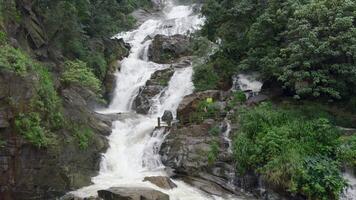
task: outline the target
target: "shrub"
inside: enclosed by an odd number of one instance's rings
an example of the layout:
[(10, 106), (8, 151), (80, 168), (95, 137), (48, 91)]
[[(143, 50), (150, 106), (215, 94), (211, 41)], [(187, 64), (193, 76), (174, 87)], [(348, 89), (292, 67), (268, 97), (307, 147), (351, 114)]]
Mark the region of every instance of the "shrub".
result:
[(213, 127), (209, 130), (209, 134), (213, 136), (218, 136), (220, 132), (220, 130), (219, 126), (215, 126)]
[(205, 64), (194, 67), (193, 82), (196, 90), (198, 91), (202, 91), (212, 89), (217, 89), (217, 88), (219, 81), (220, 78), (219, 77), (214, 70), (212, 64)]
[(21, 114), (16, 118), (15, 123), (16, 130), (22, 135), (24, 136), (24, 138), (36, 146), (40, 148), (42, 147), (46, 147), (49, 145), (50, 141), (47, 130), (41, 126), (41, 118), (39, 114), (34, 112), (30, 113), (24, 114)]
[(15, 72), (21, 75), (23, 75), (31, 69), (33, 65), (31, 58), (30, 58), (20, 50), (14, 48), (9, 45), (2, 45), (0, 49), (0, 68), (4, 68)]
[(337, 152), (339, 152), (340, 160), (347, 159), (353, 156), (353, 152), (350, 148), (351, 142), (340, 146), (339, 133), (335, 127), (326, 119), (306, 116), (299, 110), (282, 109), (273, 106), (269, 103), (263, 103), (257, 107), (240, 111), (240, 118), (241, 130), (234, 139), (233, 146), (238, 172), (244, 174), (250, 171), (263, 175), (268, 183), (284, 190), (304, 195), (310, 199), (337, 199), (347, 185), (340, 174)]
[(216, 161), (219, 151), (219, 143), (217, 141), (213, 141), (210, 145), (210, 149), (208, 153), (208, 164), (211, 165)]
[(39, 77), (38, 89), (37, 92), (38, 96), (34, 103), (35, 103), (35, 110), (41, 113), (42, 118), (45, 123), (46, 121), (46, 126), (53, 130), (59, 129), (63, 126), (64, 120), (62, 114), (61, 105), (61, 101), (54, 86), (53, 79), (49, 71), (42, 65), (36, 64), (35, 70)]
[(237, 104), (246, 102), (247, 98), (245, 93), (241, 91), (237, 91), (232, 94), (232, 98), (228, 103), (228, 104), (227, 108), (230, 109), (234, 108)]
[(91, 70), (90, 70), (85, 62), (79, 60), (76, 60), (72, 61), (66, 61), (65, 64), (65, 68), (66, 68), (63, 74), (62, 75), (62, 81), (66, 84), (76, 84), (85, 87), (94, 91), (95, 92), (100, 92), (101, 88), (100, 87), (100, 82), (95, 76)]
[(74, 130), (73, 128), (75, 138), (79, 141), (78, 142), (79, 147), (83, 150), (87, 149), (91, 140), (93, 135), (93, 131), (88, 127), (82, 126), (74, 126)]
[(5, 32), (3, 31), (1, 31), (1, 20), (0, 23), (0, 45), (5, 43), (7, 39), (7, 36)]

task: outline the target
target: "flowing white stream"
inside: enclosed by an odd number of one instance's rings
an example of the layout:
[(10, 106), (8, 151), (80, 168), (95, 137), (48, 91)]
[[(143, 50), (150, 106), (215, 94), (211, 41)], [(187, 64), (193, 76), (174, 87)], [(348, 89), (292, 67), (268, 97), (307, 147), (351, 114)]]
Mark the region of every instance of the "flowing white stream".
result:
[(115, 37), (122, 38), (132, 46), (130, 55), (121, 62), (121, 70), (116, 73), (117, 78), (116, 87), (111, 105), (102, 113), (125, 113), (120, 115), (120, 119), (114, 123), (112, 133), (108, 138), (110, 146), (107, 152), (103, 155), (99, 175), (92, 179), (93, 185), (81, 189), (72, 193), (77, 196), (82, 197), (96, 196), (98, 190), (105, 189), (112, 187), (149, 187), (163, 192), (169, 194), (171, 200), (200, 200), (219, 198), (210, 196), (180, 181), (173, 181), (179, 186), (171, 190), (163, 190), (148, 182), (143, 182), (144, 177), (149, 176), (166, 175), (158, 154), (159, 149), (164, 139), (164, 130), (154, 130), (157, 122), (157, 116), (161, 116), (165, 110), (169, 110), (176, 115), (176, 110), (183, 97), (193, 92), (193, 85), (191, 80), (192, 74), (192, 68), (177, 69), (171, 79), (167, 88), (156, 98), (149, 115), (145, 116), (135, 114), (131, 109), (132, 103), (137, 94), (140, 87), (144, 85), (154, 72), (169, 67), (166, 65), (161, 65), (148, 61), (147, 56), (148, 47), (151, 42), (154, 35), (159, 34), (169, 35), (180, 34), (188, 34), (199, 28), (205, 20), (194, 14), (191, 7), (187, 6), (177, 6), (168, 0), (163, 11), (163, 18), (155, 20), (151, 19), (142, 24), (139, 28), (133, 31), (119, 34)]

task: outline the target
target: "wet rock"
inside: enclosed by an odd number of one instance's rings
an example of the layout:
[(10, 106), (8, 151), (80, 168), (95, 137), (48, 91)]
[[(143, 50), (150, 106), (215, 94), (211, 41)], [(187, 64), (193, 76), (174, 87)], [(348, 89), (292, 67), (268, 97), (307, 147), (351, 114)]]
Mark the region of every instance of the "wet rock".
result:
[(171, 111), (166, 111), (168, 110), (164, 111), (164, 113), (162, 117), (162, 120), (168, 122), (169, 122), (173, 120), (173, 115)]
[(163, 89), (168, 86), (169, 81), (171, 77), (172, 77), (174, 73), (174, 69), (172, 68), (168, 68), (166, 69), (157, 71), (152, 75), (150, 80), (148, 81), (147, 82), (145, 86), (141, 87), (139, 93), (136, 97), (133, 104), (133, 108), (135, 109), (137, 113), (142, 114), (147, 114), (151, 107), (153, 102), (153, 98), (160, 94)]
[(185, 68), (191, 66), (192, 63), (191, 58), (192, 57), (182, 57), (184, 58), (179, 59), (177, 63), (172, 64), (172, 67), (175, 68)]
[(213, 182), (199, 178), (191, 176), (185, 176), (181, 179), (185, 182), (209, 194), (218, 196), (222, 197), (232, 193), (219, 185)]
[(172, 189), (177, 187), (177, 185), (171, 181), (172, 180), (168, 177), (161, 176), (157, 176), (155, 177), (146, 177), (145, 176), (144, 181), (152, 182), (151, 183), (161, 188), (166, 189)]
[(163, 64), (174, 63), (178, 59), (182, 57), (190, 55), (191, 53), (189, 38), (187, 36), (181, 35), (166, 36), (164, 35), (156, 35), (153, 40), (151, 45), (149, 47), (148, 54), (149, 60), (150, 60), (157, 63)]
[(142, 188), (136, 187), (138, 188), (111, 188), (106, 190), (102, 190), (98, 191), (98, 193), (99, 197), (104, 199), (105, 200), (169, 200), (169, 196), (166, 194), (159, 191), (148, 188)]
[[(160, 153), (162, 162), (168, 169), (168, 171), (173, 170), (175, 177), (180, 178), (189, 183), (205, 191), (214, 195), (217, 195), (236, 192), (233, 185), (229, 183), (233, 182), (235, 176), (234, 172), (235, 166), (231, 154), (227, 154), (228, 150), (228, 146), (225, 145), (221, 129), (216, 137), (209, 133), (210, 129), (220, 124), (211, 119), (207, 119), (203, 123), (181, 127), (172, 127), (161, 147)], [(219, 147), (219, 151), (213, 163), (207, 156), (211, 150), (211, 144), (215, 143), (216, 141)]]

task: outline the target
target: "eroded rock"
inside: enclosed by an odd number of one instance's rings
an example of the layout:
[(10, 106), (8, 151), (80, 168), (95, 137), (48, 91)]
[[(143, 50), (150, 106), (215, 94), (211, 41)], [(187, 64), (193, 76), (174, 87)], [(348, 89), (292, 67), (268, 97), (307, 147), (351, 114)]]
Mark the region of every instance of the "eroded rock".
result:
[(146, 177), (145, 176), (144, 181), (152, 182), (151, 183), (161, 188), (166, 189), (172, 189), (177, 187), (178, 186), (174, 183), (173, 182), (169, 177), (160, 176), (156, 176), (154, 177)]
[(105, 200), (169, 200), (169, 196), (166, 194), (156, 190), (148, 188), (139, 188), (141, 187), (133, 188), (120, 188), (116, 187), (118, 188), (111, 188), (106, 190), (102, 190), (98, 191), (98, 193), (99, 197), (104, 199)]
[(163, 64), (174, 63), (178, 59), (182, 57), (190, 55), (191, 53), (189, 38), (187, 36), (181, 35), (166, 36), (164, 35), (156, 35), (153, 40), (152, 43), (149, 47), (148, 54), (149, 60), (150, 60), (157, 63)]

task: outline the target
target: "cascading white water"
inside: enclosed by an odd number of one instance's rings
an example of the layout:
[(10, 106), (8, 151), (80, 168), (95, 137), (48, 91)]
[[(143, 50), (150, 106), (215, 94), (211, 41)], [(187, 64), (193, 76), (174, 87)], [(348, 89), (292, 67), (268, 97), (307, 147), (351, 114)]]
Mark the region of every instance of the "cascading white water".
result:
[(348, 187), (341, 198), (341, 200), (356, 200), (356, 177), (354, 176), (352, 170), (348, 171), (344, 174), (344, 177), (347, 181), (349, 185), (349, 189)]
[(171, 190), (164, 190), (148, 182), (143, 182), (144, 177), (149, 176), (166, 175), (158, 154), (159, 149), (164, 139), (164, 132), (162, 129), (154, 130), (157, 122), (156, 117), (162, 115), (165, 110), (169, 110), (176, 115), (176, 110), (183, 97), (193, 92), (193, 85), (191, 79), (193, 71), (191, 67), (176, 70), (169, 83), (169, 86), (156, 97), (149, 115), (145, 116), (135, 114), (131, 109), (132, 103), (138, 92), (139, 88), (145, 84), (150, 77), (155, 71), (167, 68), (167, 65), (161, 65), (148, 61), (147, 56), (148, 47), (154, 35), (159, 34), (169, 35), (178, 34), (188, 34), (201, 26), (204, 20), (197, 15), (194, 15), (191, 7), (187, 6), (177, 6), (173, 5), (172, 1), (168, 1), (166, 7), (163, 11), (164, 15), (161, 19), (155, 20), (151, 19), (142, 24), (139, 28), (133, 31), (119, 34), (115, 37), (122, 38), (131, 45), (131, 50), (130, 55), (121, 62), (121, 69), (116, 73), (117, 79), (113, 101), (107, 110), (100, 112), (105, 113), (127, 113), (121, 115), (119, 120), (114, 123), (112, 133), (108, 138), (110, 146), (107, 152), (103, 155), (99, 175), (92, 179), (93, 185), (81, 189), (72, 193), (77, 196), (82, 197), (96, 196), (98, 190), (105, 189), (112, 187), (149, 187), (163, 192), (169, 195), (171, 200), (196, 200), (215, 199), (216, 197), (209, 196), (190, 186), (180, 181), (173, 181), (179, 186)]

